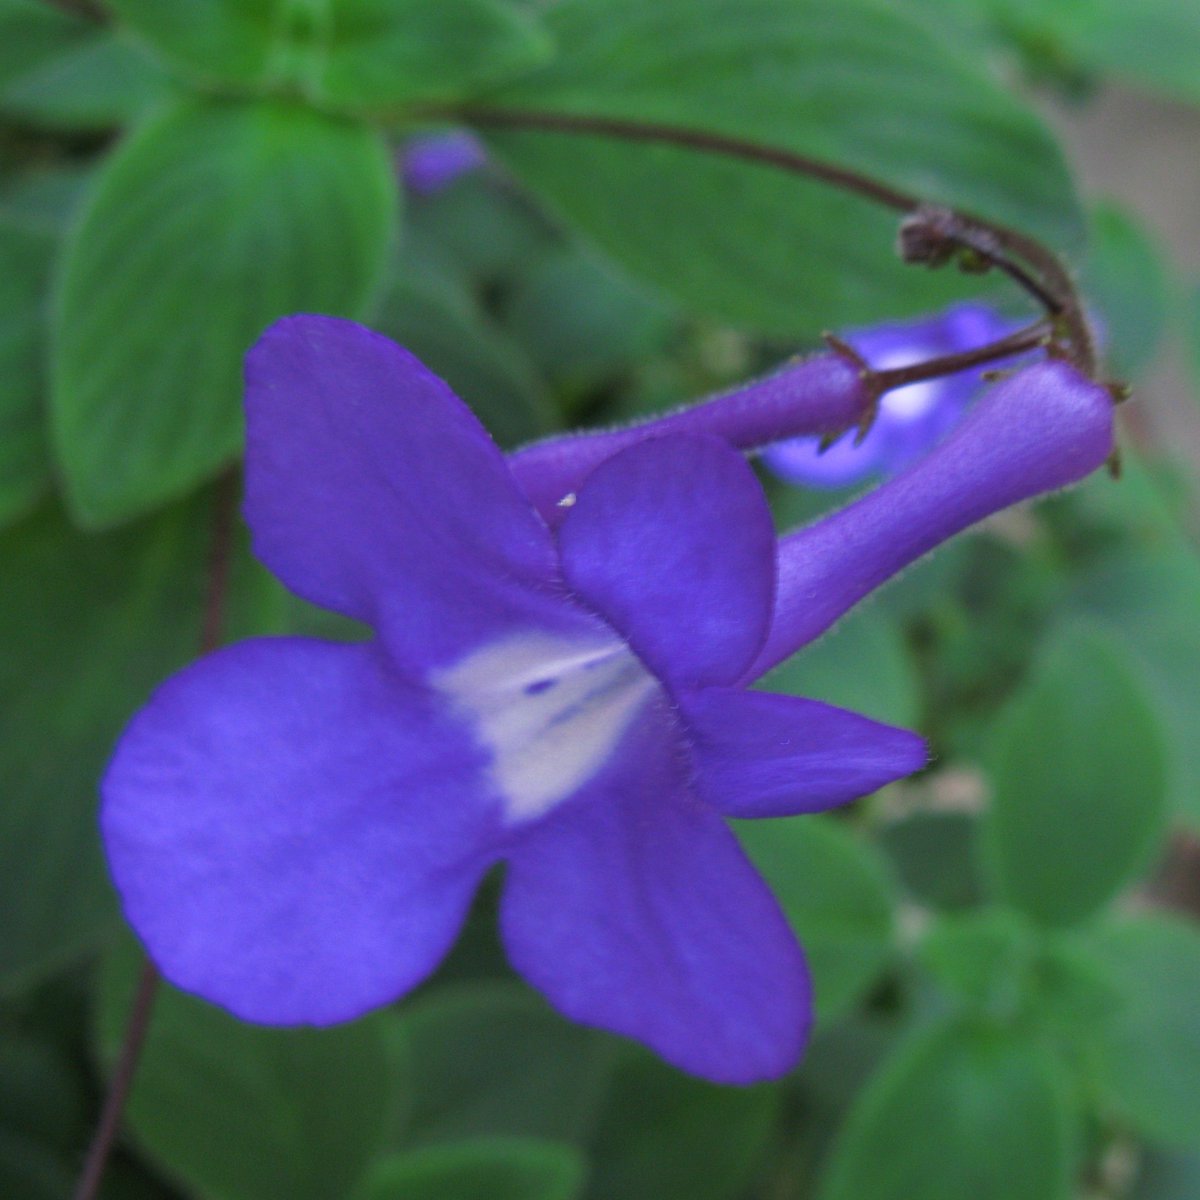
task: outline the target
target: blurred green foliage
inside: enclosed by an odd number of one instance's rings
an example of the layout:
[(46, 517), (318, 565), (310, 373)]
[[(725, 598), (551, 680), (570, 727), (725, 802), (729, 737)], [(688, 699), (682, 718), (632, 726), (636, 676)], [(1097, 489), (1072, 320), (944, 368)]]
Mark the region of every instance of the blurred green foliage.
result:
[[(898, 185), (1011, 222), (1060, 247), (1084, 280), (1115, 371), (1136, 378), (1179, 308), (1171, 254), (1117, 204), (1080, 204), (1058, 143), (1029, 94), (1033, 83), (1083, 98), (1110, 77), (1200, 102), (1200, 7), (1191, 0), (920, 0), (560, 0), (218, 0), (0, 1), (0, 1116), (0, 1196), (47, 1200), (69, 1194), (112, 1062), (137, 967), (104, 875), (95, 826), (95, 785), (122, 722), (198, 646), (216, 490), (237, 485), (241, 355), (270, 319), (297, 309), (354, 315), (406, 343), (465, 397), (506, 447), (570, 425), (607, 423), (681, 403), (816, 344), (821, 330), (917, 313), (960, 295), (1008, 296), (989, 281), (932, 275), (892, 261), (890, 218), (815, 185), (680, 149), (485, 129), (492, 162), (435, 194), (405, 195), (397, 156), (412, 131), (445, 126), (453, 104), (634, 117), (712, 129), (856, 165)], [(111, 1200), (401, 1200), (960, 1200), (1190, 1200), (1200, 1193), (1200, 943), (1195, 900), (1156, 879), (1163, 859), (1187, 853), (1200, 829), (1200, 584), (1190, 484), (1154, 446), (1127, 453), (1124, 483), (1101, 479), (966, 538), (915, 569), (767, 682), (926, 732), (936, 756), (925, 774), (833, 816), (740, 823), (738, 831), (809, 951), (820, 1017), (808, 1059), (779, 1084), (729, 1090), (687, 1078), (618, 1039), (566, 1023), (512, 977), (495, 942), (493, 893), (486, 890), (447, 966), (411, 1000), (348, 1027), (288, 1032), (251, 1028), (168, 987), (160, 1001), (105, 1194)], [(226, 637), (313, 627), (238, 541), (231, 566)], [(771, 485), (780, 524), (809, 519), (841, 497), (802, 495)]]

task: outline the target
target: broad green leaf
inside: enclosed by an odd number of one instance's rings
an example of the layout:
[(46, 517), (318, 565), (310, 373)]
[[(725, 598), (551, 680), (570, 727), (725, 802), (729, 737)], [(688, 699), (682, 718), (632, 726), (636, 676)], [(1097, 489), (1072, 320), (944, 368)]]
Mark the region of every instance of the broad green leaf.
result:
[(1052, 1063), (1035, 1042), (988, 1026), (947, 1025), (925, 1031), (905, 1043), (864, 1092), (843, 1129), (819, 1195), (820, 1200), (998, 1200), (1068, 1200), (1073, 1136), (1069, 1109)]
[(599, 386), (631, 368), (663, 343), (675, 326), (670, 307), (583, 247), (569, 244), (547, 255), (519, 276), (505, 310), (505, 323), (528, 348), (531, 356), (558, 386), (576, 392)]
[(402, 262), (394, 278), (390, 280), (371, 318), (371, 325), (402, 344), (442, 378), (467, 402), (501, 446), (509, 448), (547, 434), (555, 423), (544, 384), (519, 346), (490, 322), (467, 295), (426, 272), (407, 270)]
[(68, 1194), (87, 1133), (87, 1081), (62, 1050), (18, 1030), (0, 1027), (0, 1170), (0, 1195), (18, 1200), (59, 1200)]
[(919, 948), (919, 958), (943, 987), (972, 1010), (997, 1020), (1011, 1022), (1026, 1004), (1031, 984), (1032, 959), (1036, 949), (1031, 929), (1020, 915), (1008, 909), (979, 909), (971, 912), (942, 917), (928, 931)]
[(396, 193), (386, 148), (371, 132), (288, 104), (184, 101), (160, 111), (121, 144), (104, 169), (67, 246), (56, 310), (52, 406), (56, 448), (72, 510), (87, 525), (107, 525), (154, 507), (212, 475), (236, 454), (241, 440), (242, 358), (250, 345), (272, 318), (299, 310), (355, 317), (366, 312), (380, 277), (392, 232)]
[(51, 166), (40, 165), (6, 176), (0, 175), (0, 222), (12, 222), (50, 234), (63, 232), (72, 219), (90, 182), (92, 168), (90, 164), (70, 165), (59, 163)]
[[(4, 698), (4, 736), (0, 740), (0, 912), (5, 913), (0, 948), (0, 991), (18, 988), (94, 943), (113, 923), (115, 909), (101, 858), (96, 818), (98, 780), (117, 733), (156, 684), (197, 654), (212, 534), (212, 497), (207, 495), (112, 535), (86, 537), (75, 532), (56, 511), (42, 511), (0, 534), (0, 559), (6, 566), (0, 617), (0, 693)], [(229, 587), (228, 637), (275, 630), (279, 591), (238, 540)]]
[(408, 219), (403, 248), (406, 259), (411, 256), (457, 278), (463, 285), (486, 291), (506, 290), (544, 254), (557, 248), (561, 239), (524, 196), (486, 169), (475, 171), (433, 196), (412, 196), (405, 213)]
[(39, 71), (43, 65), (93, 38), (96, 27), (94, 23), (39, 0), (0, 0), (0, 108), (10, 87), (19, 86), (22, 79)]
[(0, 527), (31, 507), (49, 483), (49, 462), (45, 428), (46, 424), (44, 372), (46, 291), (57, 242), (52, 234), (0, 217)]
[(167, 73), (141, 46), (123, 34), (98, 28), (91, 36), (65, 47), (62, 53), (42, 62), (37, 69), (25, 71), (0, 92), (0, 110), (30, 125), (70, 131), (100, 131), (125, 124), (168, 94), (171, 86)]
[(985, 908), (940, 917), (927, 933), (918, 950), (919, 959), (946, 992), (971, 1016), (1011, 1027), (1021, 1024), (1050, 1032), (1072, 1046), (1078, 1046), (1113, 1010), (1117, 999), (1104, 966), (1074, 935), (1047, 936), (1012, 909)]
[(887, 612), (875, 606), (857, 609), (819, 640), (788, 660), (764, 679), (761, 686), (764, 690), (812, 698), (856, 711), (880, 721), (902, 726), (915, 725), (918, 715), (917, 679), (898, 626)]
[(983, 896), (975, 847), (978, 821), (973, 814), (962, 812), (923, 811), (912, 814), (882, 828), (879, 835), (881, 846), (891, 860), (902, 884), (915, 900), (936, 909), (953, 911), (972, 907), (980, 902)]
[(406, 1006), (396, 1025), (411, 1048), (413, 1067), (413, 1105), (402, 1141), (408, 1146), (493, 1135), (520, 1136), (572, 1141), (580, 1138), (593, 1117), (607, 1074), (612, 1045), (604, 1036), (566, 1021), (521, 985), (506, 981), (475, 982), (435, 987)]
[(480, 1138), (420, 1149), (385, 1158), (376, 1164), (365, 1186), (355, 1193), (354, 1200), (574, 1200), (581, 1195), (587, 1166), (578, 1152), (570, 1146), (531, 1139), (507, 1138)]
[(1129, 1194), (1129, 1200), (1194, 1200), (1200, 1193), (1200, 1152), (1188, 1153), (1175, 1153), (1153, 1149), (1143, 1153), (1138, 1164), (1137, 1178), (1133, 1189)]
[(760, 1166), (779, 1116), (781, 1092), (776, 1085), (762, 1084), (747, 1088), (722, 1087), (681, 1074), (647, 1053), (633, 1050), (622, 1056), (590, 1147), (592, 1168), (588, 1197), (598, 1200), (734, 1200), (745, 1195)]
[(1200, 5), (1194, 0), (1140, 0), (1134, 5), (1125, 0), (992, 0), (999, 14), (1030, 36), (1054, 43), (1059, 55), (1091, 71), (1111, 75), (1185, 101), (1200, 102), (1200, 79), (1196, 67), (1200, 50)]
[(770, 885), (805, 950), (813, 978), (818, 1017), (824, 1026), (846, 1011), (879, 979), (891, 959), (893, 930), (892, 894), (886, 866), (876, 850), (843, 824), (826, 816), (802, 816), (737, 822), (737, 833), (747, 851)]
[[(202, 1001), (161, 984), (127, 1109), (127, 1119), (135, 1138), (161, 1169), (193, 1191), (215, 1200), (321, 1200), (348, 1195), (383, 1145), (395, 1097), (408, 1088), (401, 1046), (384, 1038), (379, 1016), (325, 1029), (277, 1029), (247, 1024)], [(139, 970), (140, 954), (131, 942), (122, 944), (105, 962), (96, 1026), (103, 1060), (114, 1061)]]
[(331, 6), (326, 65), (317, 88), (321, 97), (345, 108), (378, 108), (414, 100), (429, 101), (455, 98), (539, 64), (550, 56), (551, 42), (530, 16), (496, 0), (394, 0), (344, 0)]
[(1083, 276), (1084, 290), (1098, 306), (1101, 323), (1100, 341), (1115, 370), (1126, 377), (1134, 375), (1151, 359), (1167, 323), (1171, 297), (1166, 272), (1154, 240), (1133, 215), (1115, 203), (1101, 203), (1092, 210), (1090, 224), (1090, 245)]
[[(549, 66), (488, 96), (487, 108), (598, 116), (678, 125), (805, 153), (874, 174), (932, 201), (954, 204), (1024, 229), (1063, 249), (1079, 242), (1080, 221), (1066, 168), (1052, 137), (1032, 113), (926, 26), (875, 0), (564, 0), (545, 15), (560, 52)], [(979, 286), (900, 266), (892, 251), (897, 218), (852, 196), (768, 168), (674, 147), (544, 132), (490, 130), (480, 124), (494, 150), (566, 220), (582, 229), (633, 273), (678, 298), (687, 308), (766, 332), (791, 335), (922, 311), (953, 295), (978, 294)]]
[(1089, 946), (1104, 964), (1116, 990), (1117, 1000), (1098, 1040), (1097, 1066), (1104, 1089), (1119, 1112), (1151, 1138), (1182, 1149), (1200, 1150), (1200, 1020), (1197, 1007), (1200, 996), (1200, 931), (1194, 922), (1163, 915), (1147, 915), (1099, 929)]
[(383, 108), (416, 99), (424, 101), (452, 99), (541, 62), (549, 52), (549, 42), (531, 18), (496, 0), (245, 0), (190, 0), (185, 4), (165, 4), (157, 0), (111, 0), (116, 13), (173, 63), (203, 81), (263, 89), (299, 88), (308, 98), (347, 108)]
[(1081, 922), (1110, 900), (1146, 863), (1163, 833), (1166, 809), (1166, 765), (1155, 715), (1120, 645), (1099, 629), (1080, 627), (1060, 630), (1001, 720), (993, 743), (992, 801), (982, 829), (981, 848), (996, 894), (1044, 925), (1061, 926)]
[(783, 1145), (774, 1151), (770, 1174), (774, 1179), (782, 1177), (777, 1191), (763, 1189), (765, 1195), (812, 1198), (839, 1130), (863, 1089), (868, 1086), (904, 1034), (907, 1019), (899, 1014), (859, 1010), (826, 1028), (817, 1029), (794, 1078), (795, 1096), (800, 1102), (802, 1119), (784, 1120), (780, 1132)]
[[(1072, 494), (1072, 504), (1081, 508), (1083, 520), (1101, 525), (1091, 536), (1104, 539), (1112, 547), (1077, 578), (1070, 601), (1072, 609), (1104, 623), (1127, 650), (1146, 687), (1167, 742), (1171, 809), (1179, 817), (1200, 828), (1200, 739), (1194, 735), (1200, 721), (1200, 693), (1194, 684), (1200, 673), (1200, 555), (1181, 525), (1181, 514), (1147, 465), (1127, 450), (1120, 486), (1105, 479), (1092, 480)], [(1074, 531), (1078, 537), (1080, 519), (1075, 517)]]
[(1112, 555), (1078, 580), (1075, 601), (1090, 616), (1101, 617), (1114, 638), (1120, 638), (1152, 701), (1160, 732), (1167, 738), (1170, 809), (1194, 827), (1200, 827), (1200, 741), (1195, 734), (1200, 716), (1200, 698), (1195, 685), (1200, 675), (1200, 630), (1195, 617), (1200, 608), (1200, 564), (1189, 550), (1163, 550)]

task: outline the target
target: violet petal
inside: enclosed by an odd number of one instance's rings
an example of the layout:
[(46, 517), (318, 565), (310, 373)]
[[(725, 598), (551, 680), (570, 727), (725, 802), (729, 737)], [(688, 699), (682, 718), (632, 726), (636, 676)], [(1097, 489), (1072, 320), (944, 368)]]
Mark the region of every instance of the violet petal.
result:
[(811, 1020), (810, 987), (800, 950), (777, 904), (720, 817), (689, 794), (684, 767), (672, 753), (660, 725), (669, 719), (660, 712), (648, 715), (629, 734), (620, 765), (527, 832), (512, 854), (501, 909), (502, 936), (514, 967), (569, 1018), (639, 1039), (677, 1067), (718, 1082), (745, 1084), (780, 1075), (796, 1064)]
[(344, 646), (302, 639), (262, 639), (234, 645), (204, 659), (164, 683), (124, 733), (103, 781), (102, 828), (110, 866), (128, 918), (167, 979), (250, 1020), (271, 1024), (326, 1024), (353, 1018), (402, 994), (434, 969), (457, 934), (478, 881), (494, 857), (499, 807), (482, 782), (483, 761), (470, 735), (423, 691), (398, 683), (375, 645)]
[(508, 472), (504, 457), (469, 409), (447, 385), (397, 344), (347, 320), (299, 315), (276, 322), (251, 350), (247, 362), (247, 447), (245, 511), (256, 553), (290, 588), (311, 602), (375, 624), (399, 665), (421, 674), (509, 631), (534, 626), (569, 632), (575, 627), (561, 593), (552, 539)]
[(679, 698), (689, 733), (698, 795), (729, 817), (767, 817), (819, 811), (853, 800), (927, 765), (928, 756), (924, 740), (915, 734), (815, 700), (739, 689), (709, 688)]
[(617, 454), (592, 472), (558, 533), (564, 573), (571, 588), (625, 637), (638, 655), (666, 682), (682, 687), (733, 682), (752, 660), (764, 639), (773, 595), (775, 536), (763, 493), (754, 475), (741, 456), (713, 436), (679, 435), (649, 439)]

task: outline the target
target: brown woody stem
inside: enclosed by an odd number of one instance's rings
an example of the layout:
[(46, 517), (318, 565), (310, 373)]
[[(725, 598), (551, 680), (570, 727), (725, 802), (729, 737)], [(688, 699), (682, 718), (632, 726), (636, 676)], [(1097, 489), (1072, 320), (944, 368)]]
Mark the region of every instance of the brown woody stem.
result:
[(481, 128), (525, 130), (602, 137), (670, 145), (765, 165), (825, 183), (905, 215), (899, 238), (900, 254), (906, 261), (938, 266), (957, 258), (966, 270), (992, 266), (1004, 272), (1037, 301), (1054, 323), (1068, 358), (1089, 376), (1095, 375), (1096, 363), (1093, 341), (1079, 296), (1069, 272), (1054, 252), (1024, 233), (969, 213), (933, 203), (858, 171), (805, 154), (720, 133), (666, 123), (594, 115), (468, 105), (455, 108), (423, 110), (419, 115), (433, 119), (460, 121)]

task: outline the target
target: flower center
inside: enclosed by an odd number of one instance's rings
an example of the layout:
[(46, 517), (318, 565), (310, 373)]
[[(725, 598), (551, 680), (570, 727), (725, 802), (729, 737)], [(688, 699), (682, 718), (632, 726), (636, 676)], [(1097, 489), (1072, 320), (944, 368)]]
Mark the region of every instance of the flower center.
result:
[(483, 647), (433, 676), (431, 683), (473, 720), (478, 736), (492, 754), (492, 776), (505, 801), (507, 817), (514, 823), (539, 817), (579, 789), (605, 764), (642, 702), (659, 686), (622, 641), (587, 643), (540, 633), (519, 634)]

